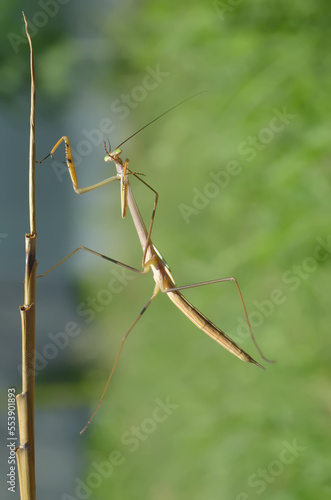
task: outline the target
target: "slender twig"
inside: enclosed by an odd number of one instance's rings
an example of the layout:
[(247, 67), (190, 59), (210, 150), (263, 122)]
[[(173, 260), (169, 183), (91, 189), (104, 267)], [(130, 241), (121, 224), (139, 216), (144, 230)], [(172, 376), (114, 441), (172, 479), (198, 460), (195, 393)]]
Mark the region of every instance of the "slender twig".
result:
[(36, 95), (35, 91), (33, 49), (26, 18), (23, 12), (25, 28), (30, 48), (31, 92), (30, 135), (29, 164), (29, 205), (30, 233), (25, 235), (25, 248), (26, 254), (24, 288), (24, 305), (20, 307), (22, 326), (22, 393), (17, 395), (17, 404), (20, 439), (20, 445), (16, 450), (21, 500), (36, 500), (35, 469), (34, 410), (35, 374), (35, 316), (36, 294), (36, 271), (37, 267), (36, 254), (36, 236), (35, 173), (35, 101)]

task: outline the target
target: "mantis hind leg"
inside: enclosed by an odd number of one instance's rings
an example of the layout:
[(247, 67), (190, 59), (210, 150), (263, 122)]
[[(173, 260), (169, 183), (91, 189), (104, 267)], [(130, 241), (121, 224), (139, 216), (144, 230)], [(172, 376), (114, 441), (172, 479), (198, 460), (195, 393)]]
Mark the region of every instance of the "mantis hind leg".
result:
[(88, 426), (91, 422), (100, 406), (108, 388), (111, 379), (115, 370), (117, 364), (125, 342), (127, 340), (128, 336), (132, 330), (149, 306), (156, 296), (159, 290), (158, 286), (156, 284), (153, 294), (140, 312), (123, 337), (118, 351), (105, 386), (101, 396), (96, 407), (87, 423), (80, 433), (81, 434), (86, 430)]
[(222, 278), (193, 284), (176, 287), (171, 288), (164, 291), (164, 293), (175, 291), (180, 291), (184, 290), (216, 283), (225, 282), (231, 281), (235, 283), (240, 299), (244, 312), (246, 321), (249, 329), (250, 335), (254, 344), (260, 355), (263, 360), (269, 363), (274, 363), (275, 361), (269, 359), (264, 356), (261, 350), (258, 345), (253, 333), (246, 307), (240, 287), (238, 282), (235, 277), (225, 277), (227, 278)]

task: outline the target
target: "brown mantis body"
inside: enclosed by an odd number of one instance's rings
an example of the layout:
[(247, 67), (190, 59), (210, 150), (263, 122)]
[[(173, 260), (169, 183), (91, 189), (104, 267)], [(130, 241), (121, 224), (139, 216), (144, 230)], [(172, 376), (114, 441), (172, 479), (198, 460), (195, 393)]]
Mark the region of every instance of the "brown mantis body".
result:
[[(104, 158), (106, 162), (114, 161), (116, 168), (116, 175), (86, 188), (79, 188), (69, 140), (67, 136), (63, 136), (55, 145), (48, 156), (52, 156), (57, 147), (64, 141), (66, 154), (66, 162), (75, 192), (81, 194), (98, 188), (119, 179), (121, 186), (121, 214), (124, 219), (128, 206), (143, 250), (142, 269), (137, 269), (83, 246), (77, 248), (52, 268), (41, 276), (45, 275), (66, 260), (80, 249), (89, 252), (128, 269), (141, 274), (146, 274), (151, 269), (155, 283), (152, 295), (124, 336), (102, 395), (94, 412), (82, 432), (86, 429), (94, 416), (101, 403), (113, 374), (125, 341), (133, 328), (159, 292), (165, 293), (176, 306), (199, 328), (230, 352), (243, 361), (254, 364), (262, 368), (264, 368), (232, 340), (228, 335), (214, 324), (196, 308), (181, 294), (182, 290), (219, 282), (230, 281), (234, 282), (238, 291), (252, 338), (261, 356), (265, 361), (269, 361), (262, 354), (255, 341), (249, 321), (247, 312), (238, 282), (234, 277), (223, 278), (177, 287), (167, 264), (152, 242), (151, 235), (158, 199), (158, 193), (135, 173), (128, 170), (129, 160), (122, 161), (121, 156), (122, 150), (118, 147), (112, 153), (105, 148), (107, 154)], [(149, 229), (147, 230), (130, 187), (129, 178), (130, 173), (136, 177), (155, 194), (154, 204)]]

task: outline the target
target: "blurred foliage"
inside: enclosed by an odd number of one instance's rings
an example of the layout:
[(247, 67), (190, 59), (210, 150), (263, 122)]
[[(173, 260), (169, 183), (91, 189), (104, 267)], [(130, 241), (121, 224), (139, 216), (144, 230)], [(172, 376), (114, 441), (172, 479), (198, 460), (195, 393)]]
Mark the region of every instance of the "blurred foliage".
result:
[[(51, 113), (70, 113), (70, 98), (79, 102), (84, 116), (86, 88), (97, 104), (96, 116), (117, 118), (115, 139), (118, 143), (149, 120), (187, 96), (206, 88), (209, 92), (183, 105), (125, 145), (124, 157), (129, 157), (135, 171), (146, 173), (146, 180), (161, 194), (152, 238), (165, 255), (179, 284), (233, 275), (239, 279), (249, 312), (264, 310), (262, 322), (256, 321), (255, 332), (265, 354), (278, 361), (263, 373), (236, 360), (187, 322), (163, 296), (157, 299), (130, 337), (105, 400), (89, 430), (86, 478), (96, 469), (92, 463), (106, 461), (113, 450), (121, 450), (125, 459), (93, 492), (93, 498), (145, 498), (159, 500), (210, 498), (287, 500), (330, 499), (330, 357), (329, 299), (330, 251), (326, 251), (326, 258), (317, 262), (315, 251), (320, 240), (327, 241), (330, 234), (330, 145), (329, 95), (331, 70), (329, 2), (323, 1), (265, 2), (261, 0), (172, 3), (161, 1), (123, 2), (93, 11), (89, 3), (74, 2), (60, 9), (60, 13), (34, 38), (42, 109)], [(111, 302), (70, 354), (83, 364), (94, 362), (95, 369), (87, 371), (80, 387), (88, 400), (96, 403), (122, 336), (152, 292), (152, 279), (136, 278)], [(185, 295), (233, 337), (242, 311), (235, 289), (226, 285), (193, 290)], [(118, 232), (107, 235), (110, 211), (106, 194), (103, 217), (94, 211), (90, 222), (105, 238), (103, 253), (137, 266), (141, 257), (131, 223), (118, 220)], [(203, 194), (213, 172), (225, 171), (230, 161), (236, 161), (241, 170), (216, 196), (207, 198), (206, 207), (190, 217), (187, 225), (179, 209), (182, 203), (193, 208), (194, 188)], [(147, 69), (159, 66), (168, 76), (141, 102), (136, 102), (127, 120), (122, 120), (111, 106), (142, 83)], [(1, 45), (1, 96), (14, 101), (28, 70), (22, 58), (15, 58)], [(167, 399), (180, 406), (139, 443), (138, 449), (131, 453), (122, 436), (152, 417), (158, 399)], [(112, 277), (101, 262), (100, 267), (86, 270), (85, 278), (77, 286), (78, 302), (98, 295)], [(275, 109), (293, 116), (279, 133), (274, 131), (271, 142), (258, 142), (252, 160), (242, 151), (251, 138), (261, 137), (275, 115)], [(1, 28), (16, 30), (17, 20), (8, 4), (2, 10)], [(153, 198), (136, 186), (146, 220), (150, 213)], [(279, 460), (285, 447), (295, 442), (302, 448), (286, 463)], [(284, 299), (280, 305), (269, 305), (273, 291), (279, 289)], [(251, 343), (245, 338), (242, 347), (253, 353)], [(261, 491), (251, 483), (259, 478)], [(260, 478), (266, 468), (269, 479)]]

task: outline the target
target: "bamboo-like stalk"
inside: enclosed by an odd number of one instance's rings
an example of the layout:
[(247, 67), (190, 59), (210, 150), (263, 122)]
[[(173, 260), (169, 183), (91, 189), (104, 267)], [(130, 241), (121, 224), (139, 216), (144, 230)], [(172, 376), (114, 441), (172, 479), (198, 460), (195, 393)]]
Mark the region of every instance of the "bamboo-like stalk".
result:
[(17, 395), (17, 404), (20, 441), (20, 446), (16, 448), (16, 452), (21, 500), (36, 500), (35, 467), (34, 409), (35, 375), (35, 317), (36, 295), (36, 271), (37, 267), (36, 254), (36, 241), (37, 237), (36, 228), (35, 181), (35, 103), (36, 97), (34, 75), (34, 64), (32, 43), (28, 30), (27, 21), (23, 12), (25, 28), (30, 48), (31, 94), (30, 129), (29, 162), (29, 205), (30, 233), (25, 235), (25, 250), (26, 254), (24, 288), (24, 305), (20, 307), (22, 326), (22, 393)]

